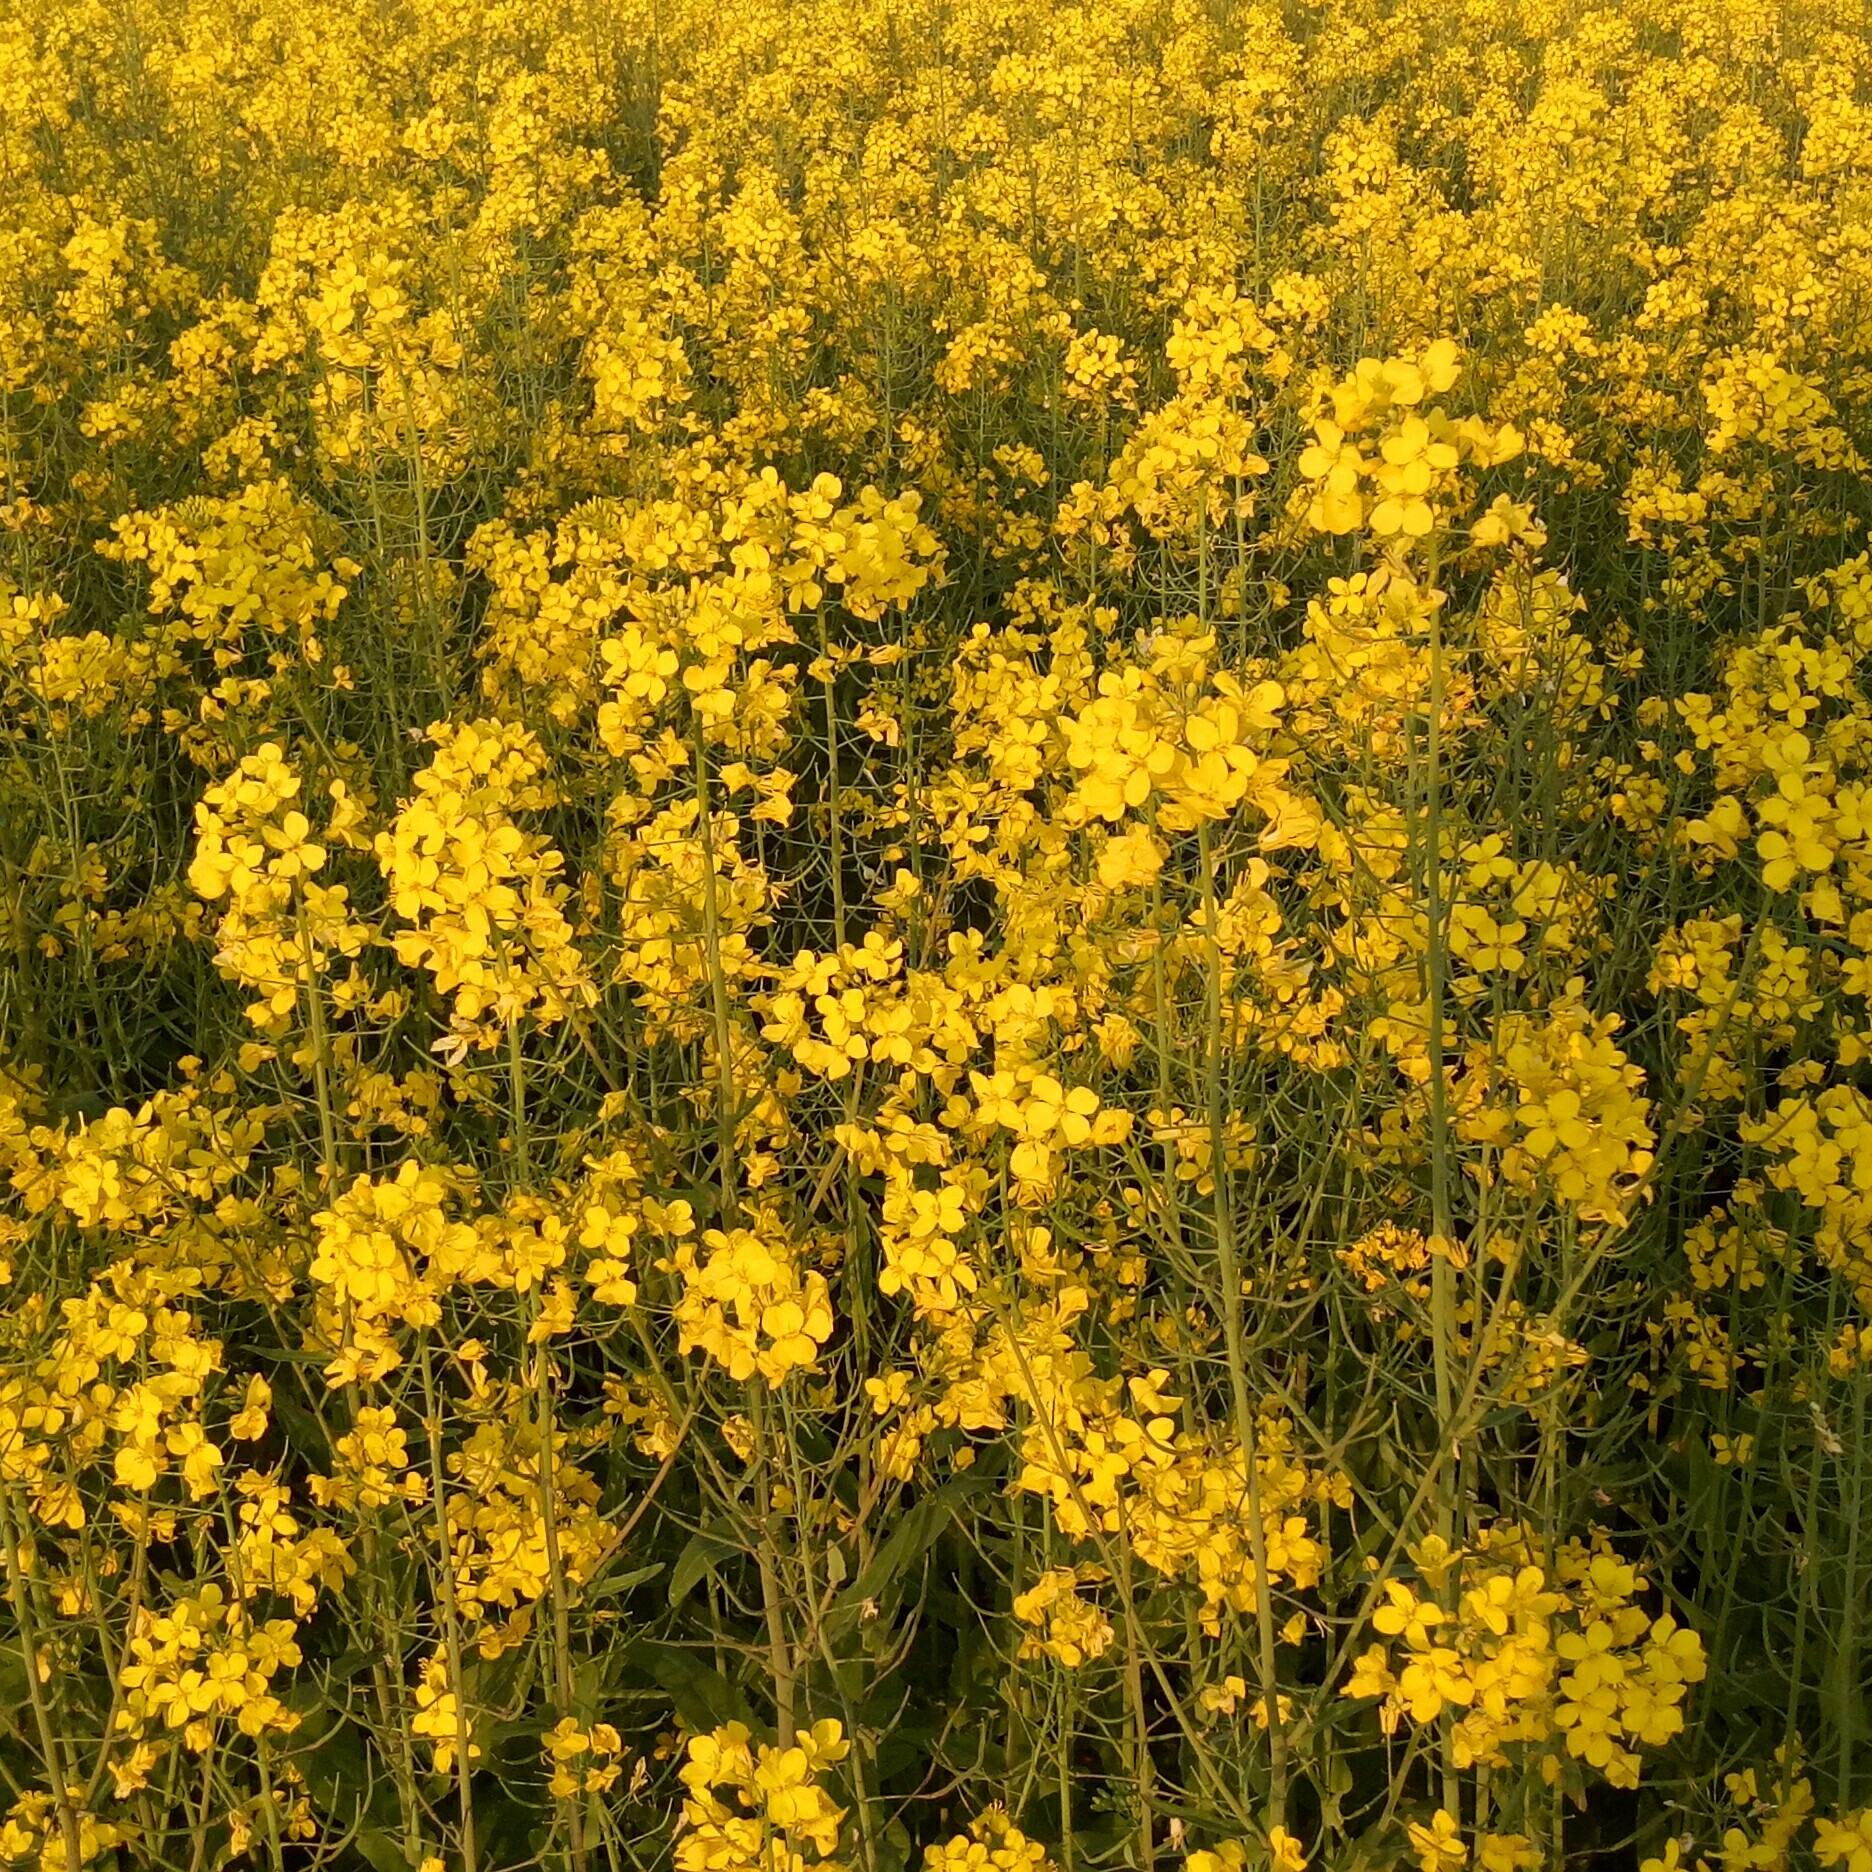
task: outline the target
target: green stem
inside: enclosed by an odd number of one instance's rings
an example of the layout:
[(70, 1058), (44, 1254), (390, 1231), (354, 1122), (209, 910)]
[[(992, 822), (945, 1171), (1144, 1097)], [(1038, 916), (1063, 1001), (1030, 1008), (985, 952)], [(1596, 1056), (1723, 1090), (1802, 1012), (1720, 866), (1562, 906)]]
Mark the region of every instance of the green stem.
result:
[(19, 1563), (25, 1541), (24, 1531), (16, 1528), (14, 1491), (10, 1487), (0, 1491), (0, 1503), (4, 1503), (4, 1524), (0, 1529), (5, 1548), (5, 1569), (17, 1624), (28, 1697), (59, 1822), (68, 1869), (82, 1866), (78, 1817), (71, 1798), (70, 1778), (62, 1745), (45, 1698), (40, 1673), (39, 1644), (26, 1581)]
[(454, 1557), (447, 1516), (446, 1481), (441, 1442), (441, 1418), (427, 1333), (420, 1340), (419, 1365), (423, 1395), (433, 1524), (438, 1548), (438, 1581), (443, 1605), (445, 1650), (456, 1709), (455, 1765), (460, 1813), (462, 1872), (477, 1872), (475, 1823), (470, 1770), (470, 1743), (462, 1667), (461, 1626), (456, 1590)]
[(1270, 1769), (1269, 1825), (1285, 1823), (1288, 1774), (1288, 1740), (1280, 1709), (1272, 1592), (1259, 1477), (1257, 1418), (1248, 1387), (1241, 1269), (1235, 1234), (1226, 1137), (1221, 1000), (1222, 967), (1212, 846), (1206, 822), (1197, 828), (1207, 956), (1207, 1034), (1206, 1057), (1214, 1203), (1224, 1325), (1233, 1404), (1246, 1481), (1248, 1531), (1256, 1585), (1257, 1666), (1269, 1741)]

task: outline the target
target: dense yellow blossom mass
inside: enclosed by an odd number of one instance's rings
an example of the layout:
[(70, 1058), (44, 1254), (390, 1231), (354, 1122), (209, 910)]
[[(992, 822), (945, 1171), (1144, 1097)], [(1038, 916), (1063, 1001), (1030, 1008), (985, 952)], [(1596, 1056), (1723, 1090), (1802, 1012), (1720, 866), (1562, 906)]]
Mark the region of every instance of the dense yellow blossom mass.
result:
[(1664, 1872), (1872, 1871), (1872, 588), (1872, 11), (1856, 0), (457, 0), (13, 0), (0, 22), (0, 1864), (60, 1872), (520, 1872), (1555, 1872), (1590, 1863)]

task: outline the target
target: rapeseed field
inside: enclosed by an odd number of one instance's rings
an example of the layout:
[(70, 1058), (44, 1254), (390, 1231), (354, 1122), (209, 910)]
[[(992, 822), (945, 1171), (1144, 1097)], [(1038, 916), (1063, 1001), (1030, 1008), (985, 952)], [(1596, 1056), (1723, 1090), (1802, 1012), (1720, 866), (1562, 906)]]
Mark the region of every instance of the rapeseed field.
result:
[(1533, 1872), (1872, 1869), (1872, 12), (1836, 0), (9, 0), (0, 52), (0, 1864), (62, 1872)]

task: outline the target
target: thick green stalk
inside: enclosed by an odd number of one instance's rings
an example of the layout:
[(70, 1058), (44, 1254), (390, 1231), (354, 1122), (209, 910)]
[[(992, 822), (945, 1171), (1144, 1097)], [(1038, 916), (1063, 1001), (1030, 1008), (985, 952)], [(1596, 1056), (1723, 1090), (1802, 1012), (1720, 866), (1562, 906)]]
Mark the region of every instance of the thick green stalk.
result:
[(72, 1780), (62, 1740), (55, 1727), (42, 1683), (40, 1649), (28, 1588), (19, 1559), (25, 1547), (25, 1526), (15, 1524), (16, 1503), (12, 1487), (0, 1488), (0, 1536), (5, 1548), (5, 1570), (17, 1625), (26, 1688), (69, 1868), (82, 1865), (79, 1819), (71, 1797)]
[(1270, 1766), (1269, 1825), (1285, 1824), (1288, 1775), (1288, 1740), (1280, 1709), (1272, 1592), (1260, 1486), (1257, 1417), (1248, 1387), (1242, 1275), (1235, 1233), (1226, 1128), (1221, 1009), (1222, 967), (1212, 845), (1206, 823), (1197, 828), (1207, 955), (1207, 1096), (1222, 1307), (1233, 1407), (1245, 1474), (1250, 1550), (1256, 1577), (1257, 1667), (1269, 1742)]
[(443, 1605), (444, 1642), (456, 1712), (455, 1768), (460, 1812), (462, 1872), (477, 1872), (477, 1852), (470, 1764), (470, 1742), (462, 1668), (461, 1624), (455, 1581), (455, 1565), (446, 1509), (446, 1476), (442, 1453), (440, 1405), (427, 1333), (420, 1340), (419, 1365), (423, 1393), (432, 1515), (438, 1550), (438, 1582)]
[[(1426, 930), (1423, 978), (1426, 1007), (1432, 1230), (1431, 1300), (1435, 1397), (1439, 1433), (1433, 1463), (1436, 1528), (1447, 1554), (1459, 1541), (1448, 1428), (1453, 1422), (1456, 1343), (1456, 1290), (1455, 1245), (1450, 1186), (1452, 1144), (1447, 1103), (1445, 1006), (1447, 989), (1446, 909), (1443, 895), (1441, 727), (1446, 685), (1440, 596), (1435, 588), (1437, 561), (1433, 546), (1426, 574), (1429, 670), (1423, 782), (1421, 857)], [(1441, 1719), (1443, 1806), (1460, 1822), (1462, 1793), (1455, 1763), (1453, 1718), (1446, 1709)], [(1458, 1576), (1453, 1569), (1440, 1596), (1450, 1610)]]

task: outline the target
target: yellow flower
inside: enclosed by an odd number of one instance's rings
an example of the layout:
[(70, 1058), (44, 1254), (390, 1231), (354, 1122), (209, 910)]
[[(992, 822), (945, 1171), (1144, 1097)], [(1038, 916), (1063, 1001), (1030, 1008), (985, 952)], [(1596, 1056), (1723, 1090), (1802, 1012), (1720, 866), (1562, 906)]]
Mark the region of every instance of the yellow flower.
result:
[(1861, 1809), (1841, 1814), (1837, 1818), (1817, 1817), (1815, 1821), (1814, 1857), (1824, 1866), (1843, 1866), (1846, 1872), (1872, 1872), (1872, 1809)]
[(1468, 1862), (1468, 1846), (1462, 1837), (1459, 1823), (1447, 1810), (1438, 1809), (1427, 1824), (1412, 1822), (1408, 1828), (1408, 1838), (1422, 1872), (1456, 1872)]
[(1303, 1844), (1298, 1837), (1283, 1827), (1276, 1826), (1269, 1830), (1268, 1842), (1272, 1872), (1305, 1872), (1308, 1863)]

